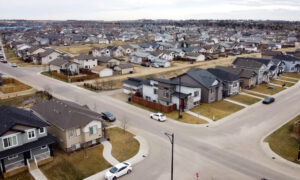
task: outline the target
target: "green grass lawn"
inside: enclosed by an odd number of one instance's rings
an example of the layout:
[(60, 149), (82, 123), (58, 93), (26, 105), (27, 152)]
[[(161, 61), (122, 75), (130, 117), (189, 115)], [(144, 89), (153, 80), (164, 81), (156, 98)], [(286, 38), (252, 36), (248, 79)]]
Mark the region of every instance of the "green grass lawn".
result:
[(287, 82), (276, 80), (272, 80), (270, 82), (275, 84), (282, 85), (284, 84), (288, 87), (290, 87), (296, 84), (294, 83)]
[[(5, 180), (34, 180), (34, 179), (28, 171), (20, 173), (19, 173), (13, 176), (5, 178)], [(0, 179), (4, 179), (2, 178), (0, 177)]]
[(223, 118), (227, 116), (244, 108), (245, 107), (241, 106), (231, 103), (227, 101), (221, 100), (223, 101), (219, 101), (208, 104), (206, 103), (201, 104), (201, 105), (194, 108), (191, 111), (198, 114), (200, 113), (202, 115), (215, 121)]
[(283, 77), (284, 76), (295, 78), (300, 79), (300, 73), (283, 73)]
[(129, 159), (138, 153), (140, 144), (139, 143), (134, 137), (134, 135), (129, 132), (125, 131), (124, 133), (124, 130), (120, 128), (109, 128), (111, 129), (107, 129), (107, 136), (110, 140), (110, 142), (112, 145), (112, 154), (117, 160), (121, 162), (125, 161)]
[(297, 83), (299, 81), (297, 80), (285, 77), (279, 77), (280, 81), (281, 80), (289, 81)]
[(245, 95), (238, 94), (240, 95), (231, 96), (233, 97), (228, 97), (227, 99), (239, 102), (247, 105), (251, 105), (260, 101), (260, 99), (252, 97)]
[(298, 147), (299, 143), (296, 138), (292, 136), (293, 125), (295, 121), (300, 120), (300, 115), (298, 115), (298, 116), (277, 130), (265, 139), (264, 141), (269, 143), (271, 149), (277, 154), (286, 159), (295, 163), (300, 164), (300, 161), (297, 161), (298, 151)]
[[(167, 117), (180, 122), (192, 124), (205, 124), (208, 122), (204, 120), (189, 114), (185, 112), (181, 112), (182, 118), (179, 119), (178, 116), (178, 111), (174, 111), (170, 113), (162, 113), (167, 116)], [(131, 102), (129, 103), (128, 101), (128, 103), (138, 107), (155, 113), (158, 112), (157, 110), (149, 108), (139, 104)]]
[[(41, 170), (49, 180), (63, 180), (61, 179), (70, 180), (81, 180), (108, 168), (112, 166), (104, 159), (103, 154), (103, 145), (99, 145), (88, 149), (75, 152), (69, 155), (61, 150), (59, 149), (55, 149), (54, 160), (51, 162), (44, 165), (40, 167)], [(86, 152), (87, 158), (85, 155)]]
[[(283, 90), (284, 90), (284, 88), (276, 86), (274, 86), (267, 84), (262, 84), (258, 85), (252, 89), (250, 90), (253, 91), (259, 92), (264, 94), (273, 95)], [(271, 87), (269, 86), (273, 87), (273, 89), (270, 89), (267, 87)]]

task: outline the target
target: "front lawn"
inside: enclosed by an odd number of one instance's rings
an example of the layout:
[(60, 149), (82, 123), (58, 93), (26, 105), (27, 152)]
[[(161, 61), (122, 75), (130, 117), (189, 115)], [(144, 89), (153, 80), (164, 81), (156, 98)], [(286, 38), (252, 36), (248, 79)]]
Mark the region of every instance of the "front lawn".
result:
[(295, 137), (293, 137), (292, 133), (293, 129), (293, 125), (295, 121), (300, 120), (300, 115), (298, 115), (298, 116), (277, 130), (265, 139), (264, 141), (269, 143), (271, 149), (277, 154), (286, 159), (295, 163), (300, 164), (300, 161), (297, 161), (299, 143)]
[(262, 84), (258, 85), (252, 89), (250, 90), (253, 91), (259, 92), (264, 94), (273, 95), (283, 90), (284, 90), (284, 88), (276, 86), (273, 86), (269, 84)]
[[(5, 178), (5, 180), (34, 180), (34, 179), (28, 171), (24, 171), (26, 172), (22, 172), (10, 177)], [(4, 179), (2, 178), (0, 178), (0, 179)]]
[(118, 161), (122, 162), (127, 160), (131, 158), (138, 153), (139, 149), (139, 143), (134, 137), (134, 135), (129, 132), (125, 131), (124, 133), (124, 130), (120, 128), (111, 128), (106, 130), (107, 132), (107, 136), (110, 140), (110, 142), (112, 145), (112, 154)]
[(285, 77), (281, 76), (279, 79), (281, 80), (294, 82), (297, 83), (298, 81), (298, 80)]
[(240, 95), (231, 96), (233, 97), (228, 97), (227, 99), (239, 102), (247, 105), (251, 105), (260, 101), (260, 99), (252, 97), (245, 95), (238, 94)]
[(257, 94), (257, 93), (245, 90), (242, 91), (242, 92), (252, 95), (263, 98), (268, 97), (260, 94)]
[(285, 86), (290, 87), (296, 84), (294, 83), (292, 83), (278, 80), (272, 80), (269, 82), (280, 85), (284, 85), (285, 83)]
[[(189, 114), (184, 112), (181, 112), (182, 118), (179, 119), (178, 116), (178, 111), (174, 111), (170, 113), (162, 113), (167, 116), (167, 117), (180, 122), (192, 124), (205, 124), (208, 122), (204, 120)], [(158, 112), (157, 110), (149, 108), (139, 104), (131, 102), (128, 102), (128, 103), (138, 107), (154, 113)]]
[(295, 78), (300, 79), (300, 73), (283, 73), (283, 76)]
[(81, 180), (108, 168), (112, 166), (104, 159), (103, 155), (103, 145), (99, 145), (94, 147), (76, 152), (69, 155), (63, 151), (59, 149), (55, 149), (54, 156), (54, 160), (51, 162), (40, 167), (41, 170), (49, 180), (56, 180), (60, 179), (73, 180)]
[(8, 48), (9, 49), (5, 48), (4, 47), (4, 51), (8, 62), (12, 63), (16, 63), (19, 66), (25, 67), (26, 66), (39, 67), (44, 66), (46, 65), (36, 65), (32, 63), (28, 63), (21, 60), (16, 54), (13, 50), (14, 49)]
[(215, 121), (223, 118), (227, 116), (244, 108), (243, 106), (239, 106), (239, 105), (222, 100), (223, 101), (219, 101), (211, 103), (210, 104), (204, 103), (192, 109), (191, 111), (197, 114), (201, 113), (200, 114)]

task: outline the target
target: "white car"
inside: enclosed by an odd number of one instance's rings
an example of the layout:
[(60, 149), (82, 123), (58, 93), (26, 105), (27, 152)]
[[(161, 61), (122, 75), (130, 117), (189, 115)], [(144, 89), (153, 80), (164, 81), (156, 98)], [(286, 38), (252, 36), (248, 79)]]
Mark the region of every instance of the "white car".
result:
[(150, 114), (150, 118), (153, 119), (163, 122), (164, 121), (166, 121), (166, 116), (164, 114), (160, 113), (152, 113), (154, 114)]
[(12, 67), (18, 67), (16, 63), (12, 63), (11, 66)]
[(123, 175), (131, 173), (132, 169), (131, 164), (126, 162), (122, 162), (124, 163), (120, 163), (111, 168), (106, 172), (105, 177), (106, 180), (115, 180), (119, 177), (123, 176)]

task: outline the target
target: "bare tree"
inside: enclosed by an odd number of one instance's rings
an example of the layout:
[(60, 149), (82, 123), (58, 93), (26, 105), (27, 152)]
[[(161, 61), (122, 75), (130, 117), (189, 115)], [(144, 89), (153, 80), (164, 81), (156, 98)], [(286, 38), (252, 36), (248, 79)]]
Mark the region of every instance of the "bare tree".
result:
[(128, 121), (129, 123), (127, 116), (124, 116), (122, 120), (121, 118), (121, 126), (123, 130), (123, 131), (125, 135), (126, 130), (128, 127)]

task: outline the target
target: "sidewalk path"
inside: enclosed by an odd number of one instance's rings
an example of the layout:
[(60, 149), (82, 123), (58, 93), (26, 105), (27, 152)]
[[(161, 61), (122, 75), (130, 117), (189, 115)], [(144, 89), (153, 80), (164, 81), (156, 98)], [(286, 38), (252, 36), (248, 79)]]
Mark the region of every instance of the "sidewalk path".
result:
[(300, 79), (296, 78), (286, 76), (282, 76), (282, 77), (291, 79), (295, 80), (299, 80)]
[(23, 91), (11, 93), (3, 94), (2, 92), (0, 95), (0, 99), (6, 99), (15, 97), (19, 96), (23, 96), (32, 94), (36, 92), (37, 91), (33, 88), (31, 88), (31, 89)]
[(239, 102), (227, 99), (223, 99), (226, 101), (239, 105), (244, 107), (248, 107), (250, 106)]
[(291, 83), (296, 84), (297, 82), (285, 80), (283, 79), (277, 79), (278, 81), (287, 82)]
[(246, 93), (247, 91), (253, 93), (260, 95), (267, 96), (272, 96), (270, 94), (266, 94), (255, 91), (249, 90), (244, 90)]
[(207, 121), (209, 123), (213, 123), (215, 122), (211, 119), (199, 114), (195, 113), (191, 111), (187, 111), (186, 113), (187, 113), (194, 116), (198, 118), (200, 118)]
[(29, 171), (31, 175), (32, 175), (35, 180), (47, 180), (46, 176), (44, 175), (36, 165), (34, 161), (32, 161), (30, 162)]
[(106, 141), (102, 142), (102, 143), (104, 147), (103, 151), (103, 155), (104, 159), (112, 165), (117, 165), (115, 164), (121, 163), (113, 157), (111, 153), (112, 149), (112, 146), (110, 142), (109, 141)]
[(242, 92), (239, 94), (249, 96), (254, 98), (263, 99), (264, 99), (264, 98), (250, 94), (243, 92)]
[[(138, 163), (148, 156), (149, 152), (149, 146), (147, 142), (143, 137), (139, 136), (136, 136), (133, 138), (137, 139), (140, 145), (139, 151), (138, 152), (135, 156), (128, 160), (126, 160), (126, 162), (130, 162), (133, 166), (134, 165)], [(106, 160), (113, 165), (120, 163), (111, 155), (111, 150), (112, 146), (111, 145), (108, 141), (105, 141), (101, 143), (104, 145), (103, 155)], [(85, 180), (104, 180), (105, 173), (106, 173), (108, 169), (107, 169), (84, 179)]]

